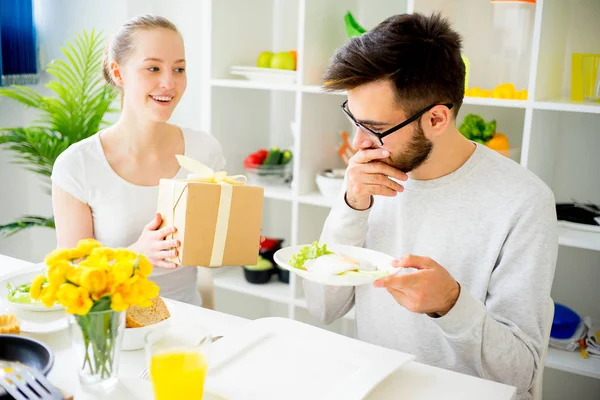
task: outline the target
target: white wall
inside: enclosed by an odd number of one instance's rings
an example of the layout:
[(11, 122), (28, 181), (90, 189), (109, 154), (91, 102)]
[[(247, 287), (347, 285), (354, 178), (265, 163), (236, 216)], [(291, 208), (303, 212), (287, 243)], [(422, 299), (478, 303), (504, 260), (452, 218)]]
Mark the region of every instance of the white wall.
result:
[[(52, 59), (62, 57), (60, 48), (84, 29), (102, 31), (107, 38), (127, 19), (138, 14), (148, 13), (162, 15), (168, 18), (177, 25), (185, 40), (188, 65), (188, 89), (170, 122), (196, 129), (204, 129), (205, 125), (201, 119), (203, 85), (207, 83), (204, 77), (199, 22), (206, 2), (190, 0), (179, 0), (176, 5), (158, 0), (35, 0), (36, 12), (39, 23), (39, 39), (41, 50), (41, 62), (45, 65)], [(40, 183), (40, 179), (20, 166), (9, 164), (12, 154), (3, 148), (0, 152), (0, 224), (11, 222), (21, 215), (30, 214), (49, 216), (51, 212), (51, 199)], [(55, 246), (54, 231), (46, 228), (35, 228), (8, 238), (0, 238), (0, 253), (32, 261), (39, 261)], [(26, 126), (36, 117), (33, 111), (24, 109), (15, 102), (0, 98), (0, 126)], [(37, 91), (45, 91), (44, 83), (31, 87)]]

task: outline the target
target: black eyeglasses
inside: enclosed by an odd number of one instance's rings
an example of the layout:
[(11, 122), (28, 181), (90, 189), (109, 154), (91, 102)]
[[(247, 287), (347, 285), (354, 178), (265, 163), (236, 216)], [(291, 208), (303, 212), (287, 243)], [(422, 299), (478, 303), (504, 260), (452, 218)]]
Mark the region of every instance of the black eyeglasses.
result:
[[(348, 99), (340, 106), (345, 114), (351, 121), (355, 125), (366, 132), (372, 134), (376, 138), (380, 145), (383, 145), (383, 138), (393, 133), (418, 119), (420, 117), (425, 113), (434, 107), (438, 105), (442, 105), (447, 107), (447, 108), (452, 110), (453, 104), (449, 103), (445, 104), (433, 104), (425, 108), (401, 123), (383, 132), (376, 132), (371, 129), (366, 127), (356, 120), (347, 108)], [(376, 144), (378, 142), (373, 142)]]

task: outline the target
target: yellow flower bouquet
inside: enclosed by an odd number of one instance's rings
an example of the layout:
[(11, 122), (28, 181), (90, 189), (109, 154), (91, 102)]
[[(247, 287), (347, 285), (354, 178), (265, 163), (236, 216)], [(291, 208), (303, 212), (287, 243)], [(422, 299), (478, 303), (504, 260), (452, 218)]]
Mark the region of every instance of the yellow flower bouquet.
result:
[(33, 279), (30, 291), (31, 298), (40, 300), (46, 307), (51, 307), (57, 302), (65, 307), (67, 313), (72, 314), (70, 328), (72, 342), (81, 357), (80, 378), (82, 384), (88, 386), (100, 386), (105, 389), (116, 383), (117, 377), (118, 355), (123, 333), (126, 310), (132, 305), (146, 307), (151, 305), (151, 299), (158, 295), (159, 287), (148, 278), (152, 271), (152, 265), (145, 256), (126, 249), (115, 249), (104, 247), (94, 239), (85, 239), (78, 242), (77, 247), (70, 249), (56, 249), (45, 257), (47, 271)]

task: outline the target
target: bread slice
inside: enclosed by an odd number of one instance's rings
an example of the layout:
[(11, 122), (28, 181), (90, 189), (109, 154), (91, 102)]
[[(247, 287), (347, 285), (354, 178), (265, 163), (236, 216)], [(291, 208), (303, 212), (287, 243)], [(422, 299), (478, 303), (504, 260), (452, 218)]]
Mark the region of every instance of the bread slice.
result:
[(155, 324), (169, 318), (170, 314), (163, 300), (158, 295), (155, 298), (151, 299), (152, 305), (148, 307), (130, 306), (126, 313), (126, 328), (137, 328)]
[(18, 319), (12, 314), (6, 315), (0, 315), (0, 334), (20, 334), (20, 323)]

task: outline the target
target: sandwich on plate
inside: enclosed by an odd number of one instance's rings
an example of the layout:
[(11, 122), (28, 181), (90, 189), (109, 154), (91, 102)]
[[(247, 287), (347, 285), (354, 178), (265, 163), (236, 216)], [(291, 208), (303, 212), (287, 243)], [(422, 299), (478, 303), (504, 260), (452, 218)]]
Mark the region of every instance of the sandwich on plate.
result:
[(349, 276), (356, 275), (378, 277), (382, 277), (388, 274), (388, 272), (379, 268), (369, 261), (355, 258), (350, 256), (329, 251), (326, 244), (320, 245), (316, 241), (310, 245), (304, 246), (295, 254), (290, 258), (289, 262), (292, 267), (304, 270), (317, 274), (331, 276), (337, 275), (342, 276)]

